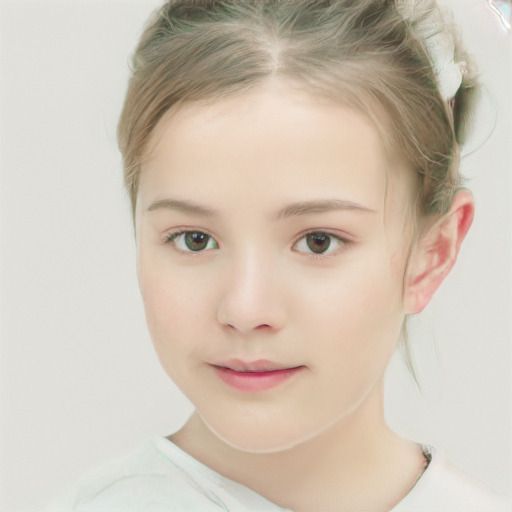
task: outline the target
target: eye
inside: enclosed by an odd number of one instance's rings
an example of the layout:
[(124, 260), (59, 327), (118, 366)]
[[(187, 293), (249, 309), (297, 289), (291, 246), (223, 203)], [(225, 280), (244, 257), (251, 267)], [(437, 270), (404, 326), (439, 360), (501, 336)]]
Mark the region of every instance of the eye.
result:
[(310, 232), (305, 235), (296, 242), (293, 247), (297, 252), (308, 253), (319, 256), (326, 255), (339, 251), (347, 242), (339, 237), (325, 232)]
[(180, 251), (189, 253), (192, 252), (198, 253), (207, 250), (218, 248), (218, 245), (214, 239), (209, 235), (203, 232), (197, 231), (181, 231), (169, 234), (166, 238), (166, 243), (171, 243)]

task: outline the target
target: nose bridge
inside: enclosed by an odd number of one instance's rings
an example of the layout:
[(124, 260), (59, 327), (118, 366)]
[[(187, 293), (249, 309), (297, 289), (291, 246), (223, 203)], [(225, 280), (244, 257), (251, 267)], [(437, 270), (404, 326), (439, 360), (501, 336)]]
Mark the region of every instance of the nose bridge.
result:
[(235, 252), (226, 261), (223, 292), (219, 303), (218, 318), (221, 323), (235, 328), (241, 332), (246, 332), (261, 326), (268, 326), (276, 329), (281, 327), (284, 319), (284, 306), (279, 303), (278, 292), (279, 287), (276, 257), (266, 252), (254, 244), (246, 245)]

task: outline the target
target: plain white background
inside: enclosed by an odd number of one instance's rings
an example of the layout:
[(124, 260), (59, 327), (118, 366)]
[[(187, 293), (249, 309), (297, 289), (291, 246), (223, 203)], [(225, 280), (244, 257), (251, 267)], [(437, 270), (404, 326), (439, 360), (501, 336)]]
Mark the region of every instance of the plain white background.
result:
[[(135, 276), (134, 245), (129, 208), (123, 191), (120, 158), (116, 148), (115, 130), (128, 75), (128, 59), (147, 16), (161, 1), (15, 1), (1, 3), (1, 264), (1, 473), (0, 511), (13, 512), (35, 511), (70, 485), (85, 470), (132, 449), (152, 434), (166, 435), (180, 427), (192, 409), (160, 368), (147, 334)], [(411, 324), (411, 343), (423, 393), (420, 393), (398, 357), (391, 362), (387, 391), (389, 423), (405, 436), (443, 448), (452, 459), (502, 493), (511, 494), (511, 267), (512, 139), (511, 116), (511, 38), (483, 0), (445, 0), (453, 8), (468, 45), (475, 56), (497, 112), (496, 128), (488, 141), (462, 163), (477, 202), (476, 219), (456, 267), (424, 315)], [(470, 146), (476, 149), (490, 132), (495, 117), (489, 98), (482, 103), (480, 120)]]

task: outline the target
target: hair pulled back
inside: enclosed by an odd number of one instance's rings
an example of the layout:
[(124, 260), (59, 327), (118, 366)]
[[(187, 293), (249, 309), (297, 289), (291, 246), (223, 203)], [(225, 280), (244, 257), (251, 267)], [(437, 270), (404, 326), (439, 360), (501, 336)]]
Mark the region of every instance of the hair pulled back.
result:
[[(246, 91), (273, 77), (291, 79), (313, 92), (354, 107), (372, 119), (380, 131), (385, 144), (399, 151), (419, 174), (419, 187), (416, 207), (421, 214), (443, 213), (448, 207), (460, 180), (458, 169), (459, 156), (472, 93), (475, 88), (474, 77), (469, 68), (454, 98), (445, 101), (440, 93), (434, 66), (418, 27), (425, 18), (435, 14), (440, 23), (432, 31), (453, 31), (453, 26), (444, 22), (435, 3), (429, 0), (419, 2), (413, 18), (404, 19), (394, 0), (169, 0), (149, 21), (133, 57), (132, 74), (118, 128), (118, 138), (125, 168), (125, 184), (135, 211), (141, 165), (146, 154), (151, 134), (161, 118), (171, 108), (185, 103), (204, 100), (213, 101)], [(456, 58), (468, 62), (467, 56), (456, 46)], [(376, 109), (385, 113), (384, 124)]]

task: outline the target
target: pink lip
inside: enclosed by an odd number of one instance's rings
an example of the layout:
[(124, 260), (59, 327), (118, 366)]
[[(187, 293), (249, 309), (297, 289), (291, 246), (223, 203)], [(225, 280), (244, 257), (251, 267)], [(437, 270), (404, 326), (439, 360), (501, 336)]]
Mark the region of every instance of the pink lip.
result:
[(261, 360), (250, 362), (246, 362), (234, 359), (220, 365), (212, 365), (220, 379), (231, 387), (243, 391), (263, 391), (277, 386), (290, 378), (305, 368), (302, 366), (292, 367), (288, 367), (266, 360)]

